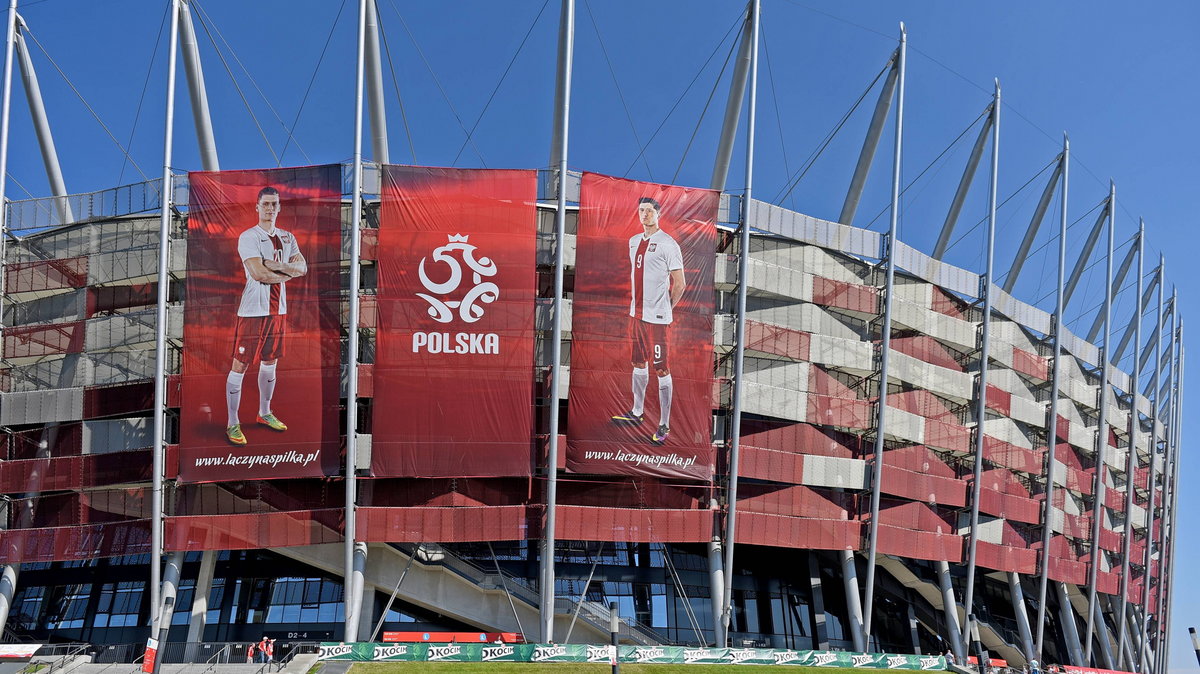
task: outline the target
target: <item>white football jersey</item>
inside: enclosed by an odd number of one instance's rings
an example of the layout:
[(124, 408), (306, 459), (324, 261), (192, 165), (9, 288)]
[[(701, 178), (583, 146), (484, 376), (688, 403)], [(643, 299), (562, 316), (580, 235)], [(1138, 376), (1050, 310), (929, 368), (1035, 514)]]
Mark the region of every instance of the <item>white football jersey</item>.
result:
[(238, 240), (238, 250), (246, 275), (246, 284), (241, 299), (237, 316), (252, 317), (275, 315), (283, 315), (287, 314), (286, 295), (286, 283), (270, 284), (260, 282), (252, 278), (245, 264), (248, 259), (255, 258), (284, 262), (301, 253), (294, 236), (288, 232), (278, 228), (270, 236), (259, 226), (255, 225), (242, 233)]
[(670, 291), (670, 272), (683, 269), (682, 253), (678, 243), (661, 229), (647, 239), (642, 232), (629, 239), (629, 252), (631, 268), (631, 297), (630, 316), (655, 324), (670, 324), (673, 319)]

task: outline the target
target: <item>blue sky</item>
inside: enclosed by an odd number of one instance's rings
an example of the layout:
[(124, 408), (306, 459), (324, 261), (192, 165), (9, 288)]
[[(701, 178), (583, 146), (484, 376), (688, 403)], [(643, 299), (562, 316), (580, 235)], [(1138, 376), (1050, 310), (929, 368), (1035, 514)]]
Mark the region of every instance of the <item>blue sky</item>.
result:
[[(905, 185), (927, 170), (905, 195), (900, 237), (920, 249), (931, 250), (978, 126), (935, 161), (989, 104), (993, 77), (1003, 84), (1000, 199), (997, 269), (1006, 270), (1048, 173), (1040, 173), (1058, 154), (1063, 130), (1070, 133), (1073, 157), (1069, 205), (1072, 250), (1077, 250), (1112, 177), (1119, 203), (1116, 242), (1127, 245), (1141, 216), (1147, 221), (1148, 273), (1161, 251), (1167, 255), (1168, 281), (1179, 288), (1183, 316), (1191, 317), (1197, 296), (1183, 249), (1197, 244), (1189, 196), (1200, 174), (1200, 140), (1192, 120), (1200, 94), (1190, 84), (1200, 62), (1200, 5), (1182, 0), (1145, 5), (1112, 1), (976, 3), (895, 1), (763, 0), (764, 45), (760, 73), (755, 195), (816, 216), (836, 220), (875, 97), (873, 90), (789, 194), (784, 188), (878, 74), (895, 45), (899, 21), (906, 21), (910, 44), (903, 172)], [(391, 161), (436, 165), (540, 168), (548, 163), (558, 3), (540, 0), (413, 2), (379, 0), (391, 66), (385, 66)], [(572, 167), (667, 182), (707, 186), (728, 76), (718, 81), (742, 6), (732, 0), (669, 1), (579, 0), (570, 161)], [(355, 2), (305, 0), (245, 2), (206, 0), (198, 5), (198, 29), (222, 168), (244, 168), (344, 161), (352, 155)], [(165, 70), (164, 0), (33, 0), (18, 8), (37, 39), (145, 175), (161, 175)], [(31, 43), (69, 191), (93, 191), (143, 179), (41, 51)], [(1196, 671), (1185, 627), (1200, 623), (1200, 592), (1187, 580), (1196, 568), (1195, 498), (1183, 490), (1174, 619), (1174, 671)], [(49, 193), (22, 96), (18, 93), (13, 109), (8, 198)], [(986, 215), (986, 162), (963, 211), (948, 261), (974, 270), (983, 268), (983, 227), (968, 231)], [(1053, 292), (1053, 243), (1030, 259), (1015, 295), (1034, 302)], [(1103, 264), (1087, 274), (1067, 315), (1075, 332), (1086, 332), (1102, 294)], [(200, 168), (185, 89), (180, 86), (174, 166), (181, 170)], [(879, 156), (855, 223), (868, 224), (888, 203), (890, 158)], [(1133, 293), (1125, 291), (1116, 305), (1119, 325), (1129, 320)], [(737, 148), (729, 187), (742, 185), (742, 147)], [(1190, 456), (1183, 456), (1183, 484), (1195, 473)], [(1055, 221), (1045, 225), (1038, 244), (1047, 243)], [(1194, 424), (1185, 412), (1185, 438)], [(885, 228), (886, 213), (870, 226)]]

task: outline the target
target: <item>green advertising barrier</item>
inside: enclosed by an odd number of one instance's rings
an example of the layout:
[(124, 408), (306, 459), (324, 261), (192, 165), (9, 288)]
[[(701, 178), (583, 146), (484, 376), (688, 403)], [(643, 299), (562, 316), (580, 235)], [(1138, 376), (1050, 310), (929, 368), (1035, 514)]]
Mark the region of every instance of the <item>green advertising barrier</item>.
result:
[[(613, 647), (576, 644), (393, 643), (347, 643), (326, 642), (321, 645), (319, 659), (348, 661), (481, 662), (499, 661), (520, 662), (575, 662), (612, 663)], [(871, 654), (840, 651), (806, 651), (752, 648), (692, 648), (672, 646), (619, 646), (616, 659), (621, 663), (667, 664), (732, 664), (915, 670), (946, 670), (945, 657), (898, 654)]]

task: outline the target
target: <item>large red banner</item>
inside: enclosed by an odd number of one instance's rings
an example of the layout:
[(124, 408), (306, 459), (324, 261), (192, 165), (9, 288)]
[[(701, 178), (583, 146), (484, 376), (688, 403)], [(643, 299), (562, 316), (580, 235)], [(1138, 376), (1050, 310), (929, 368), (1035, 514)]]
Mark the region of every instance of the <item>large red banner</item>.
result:
[(182, 480), (195, 482), (321, 476), (337, 473), (339, 460), (340, 297), (339, 293), (341, 194), (339, 165), (283, 169), (191, 173), (188, 225), (187, 276), (180, 431), (179, 474)]
[(374, 381), (372, 469), (376, 476), (436, 477), (443, 476), (522, 476), (531, 474), (534, 323), (536, 280), (536, 171), (468, 170), (386, 166), (383, 173), (379, 251), (378, 331)]
[(645, 183), (587, 173), (583, 175), (574, 286), (567, 468), (576, 472), (709, 479), (713, 473), (712, 406), (715, 227), (720, 195), (715, 191)]

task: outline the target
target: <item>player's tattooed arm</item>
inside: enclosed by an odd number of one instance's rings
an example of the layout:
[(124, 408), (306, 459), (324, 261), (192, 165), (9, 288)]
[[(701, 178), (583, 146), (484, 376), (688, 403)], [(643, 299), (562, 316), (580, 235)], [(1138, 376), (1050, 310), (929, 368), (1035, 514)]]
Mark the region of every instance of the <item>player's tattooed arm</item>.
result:
[(670, 270), (670, 299), (672, 307), (677, 305), (683, 295), (686, 288), (684, 273), (682, 269)]
[(272, 265), (277, 264), (272, 261), (265, 261), (260, 257), (255, 257), (244, 260), (245, 266), (250, 276), (255, 280), (262, 283), (272, 284), (285, 282), (292, 277), (268, 267), (267, 262)]

